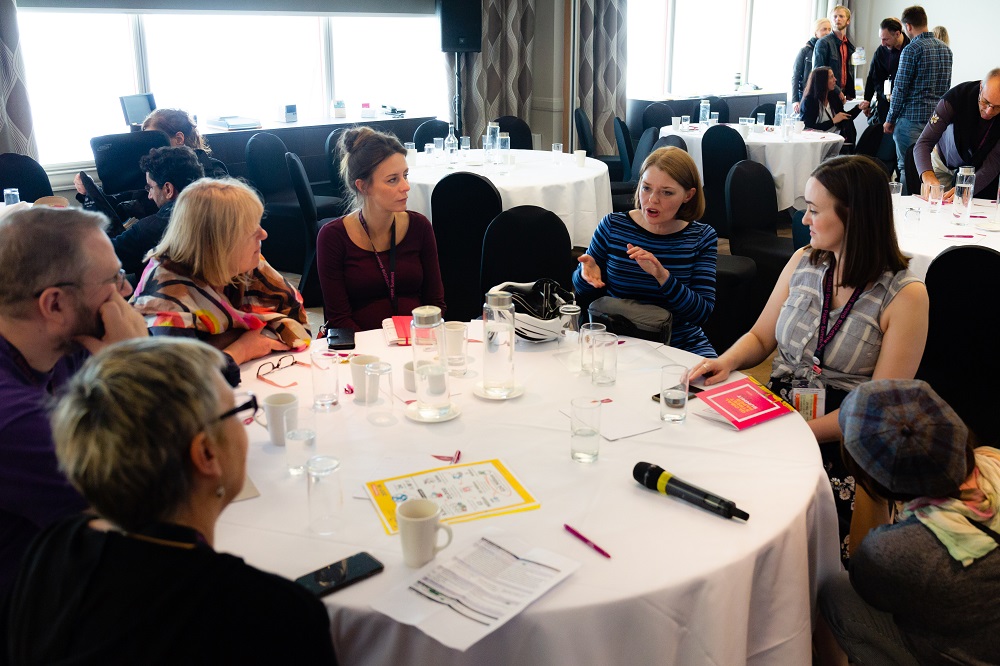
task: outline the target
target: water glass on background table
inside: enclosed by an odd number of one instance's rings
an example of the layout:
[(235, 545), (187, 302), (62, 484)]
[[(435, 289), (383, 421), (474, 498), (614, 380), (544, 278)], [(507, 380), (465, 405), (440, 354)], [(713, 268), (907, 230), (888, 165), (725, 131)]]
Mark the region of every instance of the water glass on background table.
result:
[(284, 415), (284, 431), (286, 462), (290, 474), (294, 476), (303, 475), (307, 461), (316, 453), (316, 413), (311, 406), (289, 409)]
[(574, 461), (588, 463), (595, 462), (599, 456), (600, 438), (600, 425), (601, 401), (593, 397), (578, 397), (571, 400), (570, 424), (571, 436), (571, 456)]
[(688, 367), (678, 364), (669, 364), (661, 367), (660, 398), (660, 420), (671, 423), (682, 423), (685, 419), (688, 394)]
[(437, 137), (433, 139), (434, 150), (436, 154), (444, 151), (444, 137)]
[(762, 126), (766, 124), (766, 114), (764, 113), (759, 113), (757, 114), (756, 115), (756, 124)]
[(562, 162), (563, 143), (553, 143), (551, 147), (553, 159), (553, 163), (559, 166)]
[(893, 210), (898, 211), (901, 201), (901, 197), (902, 183), (895, 181), (889, 182), (889, 188), (891, 196)]
[(16, 204), (20, 202), (19, 193), (19, 188), (6, 188), (3, 190), (4, 200), (4, 204), (8, 206)]
[(683, 131), (688, 131), (691, 119), (689, 115), (682, 115), (680, 122), (680, 131), (685, 132)]
[(308, 490), (309, 527), (315, 534), (328, 535), (336, 533), (341, 522), (343, 505), (342, 486), (340, 475), (340, 461), (330, 456), (315, 456), (308, 459), (306, 466)]
[(470, 150), (471, 152), (471, 138), (468, 136), (460, 136), (460, 150), (461, 156), (463, 161), (468, 161)]
[(313, 388), (313, 404), (318, 409), (328, 410), (339, 403), (339, 368), (342, 358), (336, 351), (325, 348), (325, 340), (319, 339), (310, 349), (311, 376)]

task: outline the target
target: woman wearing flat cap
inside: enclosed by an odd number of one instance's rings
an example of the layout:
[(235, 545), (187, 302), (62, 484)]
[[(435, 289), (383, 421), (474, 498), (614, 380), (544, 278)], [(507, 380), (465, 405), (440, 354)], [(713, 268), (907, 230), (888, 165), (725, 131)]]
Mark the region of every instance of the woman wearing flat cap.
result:
[[(820, 589), (821, 612), (844, 654), (832, 648), (819, 663), (886, 664), (997, 664), (1000, 651), (1000, 451), (990, 447), (973, 448), (968, 430), (956, 413), (922, 380), (876, 380), (857, 387), (842, 403), (839, 419), (843, 434), (842, 451), (848, 468), (870, 495), (896, 504), (898, 522), (871, 530), (851, 557), (850, 570), (828, 580)], [(818, 651), (822, 642), (822, 629), (816, 631)]]

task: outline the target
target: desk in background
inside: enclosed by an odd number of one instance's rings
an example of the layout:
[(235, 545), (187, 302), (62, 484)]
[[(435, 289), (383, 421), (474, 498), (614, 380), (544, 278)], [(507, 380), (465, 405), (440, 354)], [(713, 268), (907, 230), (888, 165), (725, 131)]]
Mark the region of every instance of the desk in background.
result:
[[(613, 387), (595, 388), (588, 378), (569, 370), (554, 343), (517, 343), (516, 376), (526, 393), (515, 401), (489, 402), (472, 396), (473, 384), (482, 379), (482, 344), (470, 343), (470, 376), (451, 380), (453, 399), (463, 413), (449, 423), (417, 424), (399, 416), (399, 423), (382, 429), (369, 425), (362, 408), (343, 395), (316, 447), (341, 459), (344, 493), (343, 530), (327, 539), (307, 532), (306, 479), (287, 475), (282, 451), (270, 445), (263, 427), (250, 424), (248, 471), (261, 496), (228, 506), (216, 527), (216, 548), (243, 557), (252, 565), (293, 578), (365, 549), (385, 563), (385, 573), (325, 598), (338, 659), (345, 664), (417, 663), (442, 665), (535, 664), (809, 664), (811, 657), (811, 616), (819, 583), (840, 568), (834, 502), (815, 441), (803, 419), (791, 414), (741, 432), (689, 414), (685, 424), (661, 424), (651, 395), (659, 389), (659, 366), (670, 359), (692, 366), (698, 358), (686, 352), (629, 338), (619, 349), (618, 383)], [(362, 488), (364, 482), (441, 466), (431, 454), (451, 454), (458, 448), (464, 462), (500, 458), (542, 505), (536, 510), (453, 525), (456, 541), (438, 557), (449, 556), (495, 529), (581, 562), (577, 572), (513, 619), (463, 653), (447, 648), (412, 626), (403, 625), (371, 609), (370, 602), (415, 573), (403, 565), (398, 536), (386, 536)], [(568, 419), (560, 413), (574, 396), (603, 396), (655, 425), (654, 431), (612, 442), (602, 441), (599, 461), (589, 465), (570, 460)], [(684, 479), (734, 501), (752, 516), (748, 522), (728, 520), (638, 486), (631, 471), (639, 460), (659, 464)], [(413, 399), (402, 387), (402, 363), (413, 358), (411, 348), (386, 346), (381, 330), (359, 333), (356, 350), (392, 362), (396, 394)], [(310, 394), (309, 368), (294, 366), (272, 377), (306, 400)], [(243, 366), (243, 387), (263, 396), (281, 391), (255, 379), (256, 362)], [(562, 523), (571, 524), (612, 554), (607, 560), (566, 533)], [(482, 339), (480, 323), (472, 323), (469, 338)], [(350, 381), (348, 365), (342, 365), (341, 386)]]

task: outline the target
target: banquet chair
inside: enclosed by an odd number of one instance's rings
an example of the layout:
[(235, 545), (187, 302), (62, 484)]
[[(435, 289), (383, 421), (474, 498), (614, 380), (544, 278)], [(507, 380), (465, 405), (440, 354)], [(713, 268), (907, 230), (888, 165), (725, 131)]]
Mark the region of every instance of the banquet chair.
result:
[(671, 125), (673, 117), (679, 116), (670, 105), (662, 102), (652, 102), (644, 109), (642, 117), (642, 126), (644, 131), (651, 127), (655, 127), (659, 128)]
[(729, 229), (731, 254), (749, 257), (754, 260), (757, 270), (752, 297), (756, 311), (762, 311), (782, 271), (794, 252), (793, 239), (777, 237), (778, 206), (776, 192), (772, 175), (765, 165), (749, 160), (743, 160), (734, 165), (727, 175), (725, 186), (725, 201), (727, 222)]
[(316, 258), (317, 248), (316, 242), (319, 229), (333, 218), (319, 219), (315, 198), (305, 169), (298, 155), (291, 152), (285, 152), (286, 165), (292, 185), (298, 200), (301, 213), (305, 253), (304, 262), (300, 270), (301, 274), (297, 288), (302, 296), (305, 307), (315, 307), (324, 305), (318, 277)]
[(572, 274), (576, 263), (572, 256), (572, 244), (565, 223), (554, 213), (544, 208), (532, 205), (521, 205), (502, 212), (488, 225), (482, 244), (481, 289), (482, 296), (493, 287), (506, 281), (529, 282), (544, 278), (556, 280), (565, 289), (572, 290)]
[(609, 177), (612, 182), (619, 181), (623, 178), (624, 171), (620, 157), (616, 155), (596, 155), (596, 143), (589, 119), (586, 113), (581, 107), (577, 107), (574, 112), (574, 117), (578, 140), (578, 149), (584, 150), (587, 156), (605, 163), (609, 170)]
[(31, 157), (14, 153), (2, 153), (0, 157), (0, 189), (15, 188), (19, 190), (20, 201), (33, 202), (42, 197), (53, 195), (53, 191), (48, 177), (43, 167)]
[(725, 183), (730, 170), (737, 162), (747, 159), (747, 150), (743, 138), (737, 130), (726, 125), (719, 124), (708, 128), (703, 137), (702, 144), (704, 193), (706, 206), (701, 221), (711, 225), (721, 237), (726, 238), (730, 235), (726, 218), (725, 197)]
[(433, 143), (434, 138), (443, 138), (447, 137), (449, 128), (447, 122), (435, 119), (424, 122), (416, 128), (413, 137), (413, 142), (416, 148), (419, 152), (423, 152), (426, 144)]
[(870, 156), (886, 173), (890, 179), (896, 168), (896, 157), (894, 141), (891, 134), (885, 134), (881, 125), (869, 125), (860, 136), (855, 147), (855, 154)]
[(719, 97), (715, 96), (710, 96), (703, 98), (709, 100), (710, 104), (710, 112), (719, 112), (719, 118), (718, 122), (724, 124), (730, 122), (730, 111), (728, 103)]
[(644, 131), (636, 147), (629, 181), (622, 186), (625, 191), (612, 194), (612, 206), (614, 211), (622, 212), (634, 209), (634, 193), (641, 175), (642, 165), (651, 152), (659, 132), (659, 127), (650, 127)]
[(679, 148), (687, 153), (687, 145), (683, 138), (675, 134), (670, 134), (659, 138), (654, 144), (653, 149), (654, 151), (660, 148), (670, 146)]
[(626, 123), (617, 117), (613, 120), (617, 147), (622, 165), (622, 173), (620, 181), (611, 181), (611, 189), (612, 195), (619, 194), (624, 194), (634, 191), (634, 184), (630, 183), (632, 166), (634, 155), (634, 145), (632, 141), (630, 131)]
[(501, 195), (494, 185), (485, 177), (470, 172), (459, 172), (446, 175), (435, 186), (431, 195), (431, 218), (436, 241), (446, 306), (445, 319), (452, 321), (469, 321), (482, 315), (483, 296), (480, 287), (483, 239), (490, 224), (503, 209)]
[(340, 138), (347, 128), (338, 128), (329, 133), (325, 143), (325, 152), (327, 168), (330, 181), (328, 191), (330, 195), (342, 198), (345, 196), (345, 187), (340, 171), (341, 159), (341, 155), (339, 151), (339, 144)]
[(794, 249), (796, 250), (810, 243), (810, 237), (809, 228), (803, 222), (805, 210), (795, 210), (791, 215), (791, 220), (792, 240)]
[(772, 102), (765, 102), (756, 106), (751, 113), (751, 117), (756, 118), (758, 114), (763, 113), (765, 114), (765, 125), (774, 125), (776, 110), (776, 104)]
[(754, 310), (752, 304), (752, 296), (756, 272), (756, 263), (747, 257), (724, 254), (717, 255), (716, 290), (715, 306), (712, 313), (702, 327), (714, 349), (720, 355), (750, 329), (758, 316), (760, 310)]
[(139, 159), (148, 154), (151, 149), (168, 146), (169, 142), (166, 133), (156, 130), (98, 136), (92, 138), (90, 142), (95, 160), (96, 170), (104, 193), (109, 196), (124, 192), (144, 190), (146, 186), (145, 173), (139, 169)]
[[(1000, 252), (990, 248), (977, 246), (958, 246), (946, 249), (932, 261), (926, 273), (925, 282), (929, 298), (929, 325), (926, 346), (915, 378), (924, 380), (955, 410), (969, 428), (978, 436), (980, 444), (994, 445), (1000, 438), (1000, 423), (994, 410), (1000, 401), (1000, 385), (994, 379), (1000, 371), (1000, 355), (991, 352), (1000, 322), (1000, 310), (985, 303), (981, 290), (969, 286), (992, 284), (1000, 272)], [(963, 354), (975, 354), (976, 366), (973, 375), (956, 367), (956, 359)]]
[(916, 167), (913, 152), (915, 145), (908, 147), (904, 158), (905, 186), (902, 194), (921, 195), (921, 186), (922, 180)]
[[(262, 225), (269, 235), (262, 243), (262, 251), (270, 264), (279, 270), (294, 272), (300, 271), (307, 253), (302, 234), (302, 213), (299, 201), (292, 184), (285, 156), (288, 151), (283, 141), (275, 135), (265, 132), (258, 132), (252, 136), (246, 144), (245, 159), (248, 178), (263, 199), (265, 211)], [(314, 196), (319, 218), (336, 217), (341, 213), (343, 200), (337, 197)]]
[(523, 120), (515, 116), (501, 116), (493, 121), (498, 123), (501, 132), (505, 132), (509, 134), (510, 138), (510, 145), (511, 149), (532, 150), (533, 146), (531, 131), (527, 123)]

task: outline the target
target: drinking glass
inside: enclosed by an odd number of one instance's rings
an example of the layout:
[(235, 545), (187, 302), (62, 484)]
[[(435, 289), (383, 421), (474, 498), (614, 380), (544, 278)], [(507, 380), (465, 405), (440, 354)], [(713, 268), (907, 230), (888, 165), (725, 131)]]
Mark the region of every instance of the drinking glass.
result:
[(677, 364), (669, 364), (661, 367), (660, 400), (660, 420), (671, 423), (682, 423), (686, 417), (686, 409), (688, 393), (688, 367)]
[(365, 365), (365, 399), (368, 421), (377, 426), (388, 426), (396, 423), (396, 417), (394, 412), (395, 402), (393, 389), (392, 366), (386, 362), (374, 362)]
[(325, 341), (320, 339), (310, 351), (311, 374), (313, 389), (313, 402), (316, 409), (328, 410), (339, 403), (339, 367), (341, 359), (340, 355), (334, 350), (324, 349)]
[(756, 116), (756, 124), (759, 125), (765, 125), (766, 123), (766, 114), (764, 113), (758, 113)]
[(467, 160), (471, 149), (471, 138), (468, 136), (460, 136), (460, 150), (462, 155), (463, 161)]
[(562, 161), (563, 145), (562, 143), (553, 143), (551, 147), (552, 152), (553, 156), (553, 163), (557, 165), (561, 164)]
[(594, 367), (594, 345), (596, 341), (596, 334), (606, 332), (606, 325), (598, 323), (585, 323), (580, 328), (581, 370), (587, 374), (592, 374)]
[(611, 386), (615, 384), (617, 375), (617, 354), (619, 339), (616, 334), (604, 332), (595, 335), (593, 362), (594, 367), (592, 377), (592, 384), (599, 386)]
[(286, 462), (290, 474), (294, 476), (302, 475), (305, 471), (305, 466), (310, 457), (314, 455), (316, 448), (316, 413), (311, 406), (289, 409), (284, 416), (284, 427)]
[(938, 184), (933, 184), (928, 187), (928, 196), (927, 200), (929, 205), (929, 211), (932, 213), (938, 213), (942, 206), (944, 189), (942, 185)]
[(16, 204), (20, 202), (19, 195), (19, 188), (5, 188), (3, 191), (5, 205), (9, 205), (8, 206)]
[(600, 444), (600, 424), (601, 400), (591, 397), (578, 397), (571, 400), (571, 458), (578, 462), (591, 463), (596, 461), (598, 457)]
[(889, 183), (889, 188), (891, 196), (892, 205), (894, 212), (898, 210), (901, 202), (901, 195), (902, 183), (894, 181)]
[(319, 535), (329, 535), (335, 533), (340, 522), (343, 505), (339, 460), (329, 456), (315, 456), (308, 459), (306, 466), (308, 486), (309, 529)]
[(438, 137), (433, 139), (434, 148), (435, 152), (443, 151), (444, 147), (444, 137)]
[(688, 131), (690, 123), (690, 115), (682, 115), (680, 123), (681, 123), (680, 131)]

